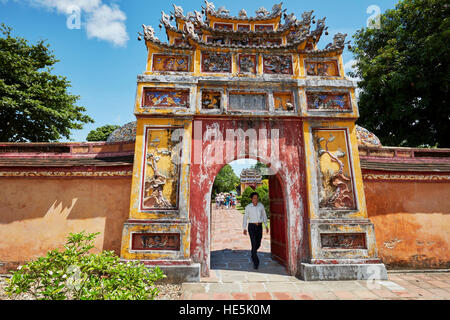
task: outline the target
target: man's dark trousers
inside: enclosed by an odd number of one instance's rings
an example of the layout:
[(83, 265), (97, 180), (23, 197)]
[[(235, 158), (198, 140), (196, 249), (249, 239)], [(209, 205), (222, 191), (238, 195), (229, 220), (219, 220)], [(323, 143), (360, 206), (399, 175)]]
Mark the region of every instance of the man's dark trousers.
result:
[(253, 263), (256, 269), (259, 265), (259, 259), (257, 255), (257, 251), (260, 247), (263, 233), (263, 229), (262, 224), (258, 225), (257, 224), (249, 223), (248, 226), (248, 232), (250, 237), (252, 249), (251, 250), (251, 255)]

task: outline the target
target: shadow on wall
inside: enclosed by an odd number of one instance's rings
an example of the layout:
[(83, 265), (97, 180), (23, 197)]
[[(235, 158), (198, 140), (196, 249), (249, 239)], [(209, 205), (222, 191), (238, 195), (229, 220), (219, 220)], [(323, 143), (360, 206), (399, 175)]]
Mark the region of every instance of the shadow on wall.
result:
[(44, 255), (48, 250), (60, 247), (64, 244), (69, 233), (79, 232), (83, 230), (87, 232), (100, 232), (95, 244), (97, 250), (114, 250), (118, 255), (120, 251), (123, 224), (128, 218), (131, 187), (131, 177), (115, 178), (22, 178), (0, 178), (0, 232), (2, 239), (0, 246), (0, 261), (22, 261), (39, 256)]

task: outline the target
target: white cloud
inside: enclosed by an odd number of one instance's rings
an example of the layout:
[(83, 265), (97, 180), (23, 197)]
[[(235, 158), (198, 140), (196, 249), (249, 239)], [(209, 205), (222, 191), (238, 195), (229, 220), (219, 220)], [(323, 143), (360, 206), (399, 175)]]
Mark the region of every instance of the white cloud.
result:
[(86, 27), (88, 38), (96, 38), (112, 42), (115, 46), (124, 46), (129, 39), (124, 22), (126, 21), (126, 15), (122, 12), (118, 6), (114, 5), (110, 6), (102, 4), (98, 9), (94, 10), (87, 20)]
[(86, 30), (89, 39), (94, 38), (110, 42), (116, 46), (125, 46), (129, 38), (126, 28), (125, 22), (127, 18), (125, 13), (115, 4), (104, 4), (102, 0), (28, 0), (31, 4), (50, 9), (55, 9), (59, 14), (71, 15), (76, 10), (81, 13), (83, 22), (82, 25)]

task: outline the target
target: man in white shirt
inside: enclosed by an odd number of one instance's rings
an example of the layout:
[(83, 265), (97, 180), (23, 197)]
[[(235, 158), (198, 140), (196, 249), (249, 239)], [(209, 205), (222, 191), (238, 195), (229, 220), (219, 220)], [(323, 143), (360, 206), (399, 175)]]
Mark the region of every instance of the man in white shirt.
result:
[(259, 259), (257, 255), (257, 251), (260, 247), (263, 233), (263, 228), (262, 224), (264, 223), (266, 228), (266, 232), (269, 233), (269, 230), (267, 224), (267, 217), (265, 209), (262, 203), (259, 202), (259, 198), (258, 193), (255, 192), (250, 195), (252, 203), (248, 204), (245, 209), (245, 213), (243, 219), (243, 230), (244, 235), (247, 235), (247, 229), (250, 237), (252, 249), (251, 250), (251, 255), (253, 263), (255, 269), (258, 269), (259, 265)]

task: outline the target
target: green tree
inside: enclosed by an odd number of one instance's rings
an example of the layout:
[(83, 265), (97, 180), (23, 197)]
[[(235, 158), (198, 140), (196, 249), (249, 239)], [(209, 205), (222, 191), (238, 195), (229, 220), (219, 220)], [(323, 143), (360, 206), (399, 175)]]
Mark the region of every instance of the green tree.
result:
[(267, 216), (270, 217), (270, 206), (269, 187), (266, 185), (261, 185), (263, 186), (259, 186), (255, 191), (258, 193), (259, 199), (259, 201), (264, 205)]
[(86, 139), (88, 141), (106, 141), (110, 134), (117, 129), (121, 127), (117, 125), (104, 125), (106, 126), (102, 126), (90, 131)]
[(227, 192), (234, 191), (239, 184), (240, 180), (234, 172), (231, 166), (227, 164), (221, 170), (214, 181), (212, 194), (214, 196), (219, 193), (223, 192)]
[[(269, 167), (265, 164), (261, 162), (258, 161), (255, 165), (252, 166), (252, 169), (256, 169), (260, 171), (261, 172), (266, 171), (263, 169), (268, 169)], [(262, 175), (262, 179), (268, 179), (268, 176), (266, 175)]]
[(30, 44), (23, 38), (10, 36), (12, 29), (3, 24), (0, 27), (0, 32), (4, 36), (0, 36), (0, 141), (9, 142), (39, 142), (56, 141), (63, 137), (69, 140), (71, 129), (83, 129), (83, 124), (93, 122), (89, 116), (82, 114), (87, 110), (83, 107), (75, 105), (79, 97), (68, 93), (70, 82), (64, 77), (51, 74), (52, 66), (58, 61), (50, 50), (48, 44), (41, 40), (35, 44)]
[(253, 188), (249, 187), (247, 187), (244, 191), (241, 196), (240, 204), (242, 208), (244, 208), (249, 204), (251, 203), (251, 199), (250, 197), (251, 193), (255, 192), (255, 190)]
[(376, 134), (384, 145), (404, 146), (435, 145), (442, 147), (450, 147), (450, 104), (448, 91), (450, 71), (449, 67), (450, 51), (450, 6), (448, 1), (436, 0), (402, 0), (392, 9), (381, 15), (381, 28), (363, 28), (354, 35), (355, 46), (351, 49), (356, 59), (356, 71), (349, 74), (362, 78), (358, 85), (362, 90), (359, 103), (360, 113), (359, 123)]

